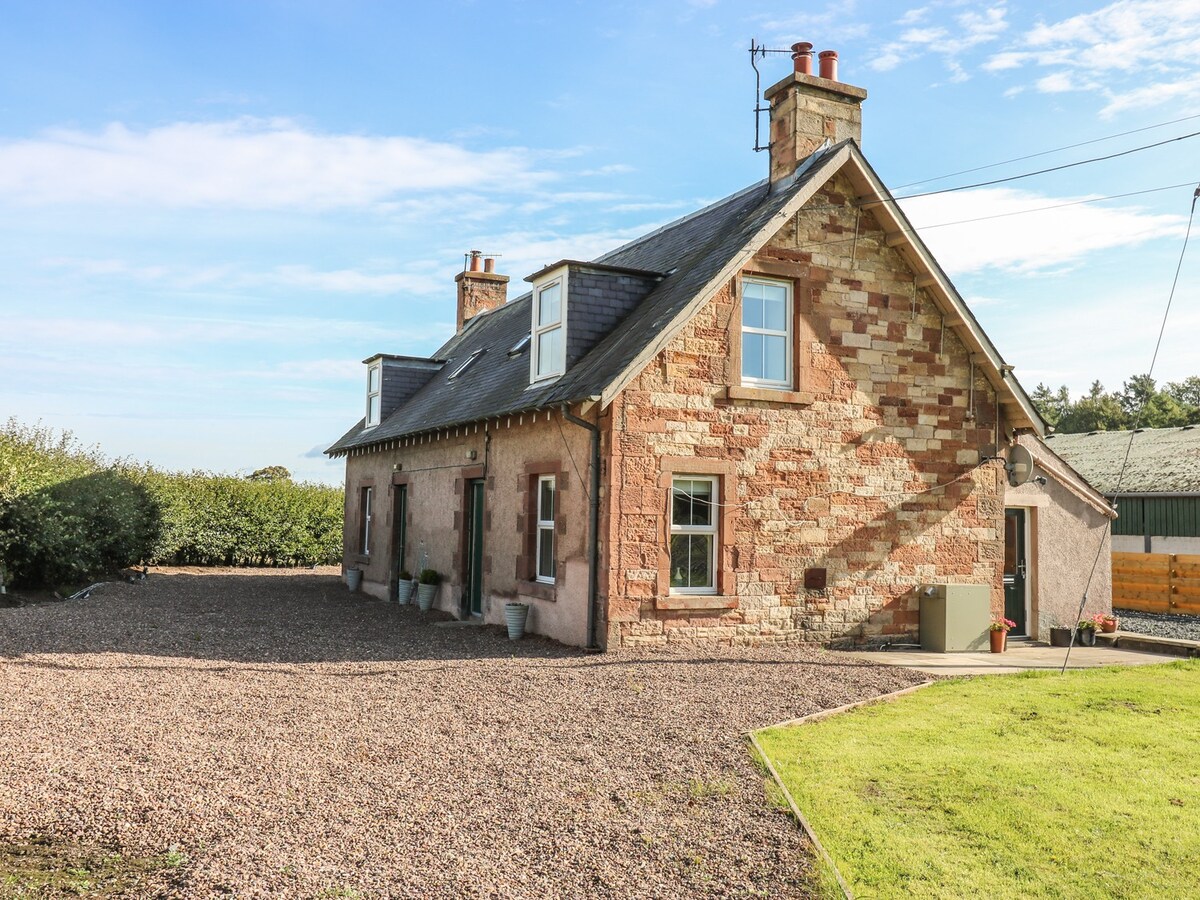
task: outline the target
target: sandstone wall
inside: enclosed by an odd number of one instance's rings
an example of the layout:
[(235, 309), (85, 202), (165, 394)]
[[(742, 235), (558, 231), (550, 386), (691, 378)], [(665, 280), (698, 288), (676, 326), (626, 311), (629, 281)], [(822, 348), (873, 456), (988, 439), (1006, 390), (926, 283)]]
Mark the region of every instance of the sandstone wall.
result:
[[(849, 185), (838, 178), (780, 231), (743, 272), (793, 280), (797, 307), (795, 391), (784, 394), (740, 387), (738, 280), (726, 286), (617, 398), (610, 409), (613, 453), (608, 523), (614, 562), (606, 574), (609, 643), (708, 642), (731, 643), (912, 640), (919, 622), (915, 587), (929, 581), (991, 584), (994, 610), (1002, 610), (1003, 494), (995, 463), (979, 464), (979, 448), (998, 439), (995, 393), (976, 373), (973, 410), (969, 410), (972, 370), (967, 352), (866, 211), (857, 223)], [(676, 598), (668, 591), (668, 501), (671, 474), (721, 474), (726, 494), (721, 520), (721, 586), (714, 598)], [(806, 570), (825, 569), (825, 589), (805, 589)]]
[[(517, 416), (443, 432), (393, 449), (381, 450), (347, 458), (347, 506), (344, 565), (363, 569), (363, 591), (380, 598), (388, 597), (395, 538), (396, 483), (408, 484), (407, 568), (415, 574), (421, 559), (445, 576), (436, 607), (459, 616), (465, 576), (464, 518), (469, 479), (485, 478), (483, 621), (503, 624), (504, 602), (516, 598), (531, 605), (528, 629), (570, 644), (586, 645), (587, 557), (586, 547), (587, 501), (581, 482), (586, 483), (590, 455), (589, 436), (585, 430), (542, 413), (539, 417)], [(533, 582), (529, 551), (530, 517), (537, 513), (531, 504), (531, 479), (540, 473), (557, 475), (556, 549), (557, 575), (554, 586)], [(374, 524), (369, 556), (358, 553), (361, 487), (375, 485)]]

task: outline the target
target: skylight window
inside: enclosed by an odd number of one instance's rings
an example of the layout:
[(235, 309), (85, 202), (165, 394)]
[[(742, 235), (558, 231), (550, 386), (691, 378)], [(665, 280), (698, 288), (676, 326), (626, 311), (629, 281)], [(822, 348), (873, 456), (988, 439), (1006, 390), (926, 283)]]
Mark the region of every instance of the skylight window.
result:
[(508, 356), (513, 357), (521, 354), (528, 346), (531, 340), (532, 333), (526, 333), (512, 346), (508, 352)]
[(474, 351), (449, 377), (448, 380), (453, 380), (459, 377), (481, 357), (485, 351), (485, 347)]

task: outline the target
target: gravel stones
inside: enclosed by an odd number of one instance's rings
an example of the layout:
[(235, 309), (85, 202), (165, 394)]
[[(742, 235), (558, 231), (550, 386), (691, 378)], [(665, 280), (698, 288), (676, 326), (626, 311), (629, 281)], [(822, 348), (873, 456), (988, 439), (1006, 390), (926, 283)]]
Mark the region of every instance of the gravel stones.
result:
[(316, 571), (165, 570), (140, 583), (106, 585), (86, 600), (0, 610), (0, 724), (6, 759), (0, 770), (0, 842), (47, 835), (148, 856), (176, 848), (186, 856), (181, 893), (188, 896), (568, 897), (801, 896), (809, 859), (802, 835), (786, 814), (770, 805), (741, 732), (917, 683), (918, 673), (813, 650), (674, 650), (589, 654), (533, 637), (514, 645), (497, 627), (433, 627), (446, 617), (350, 594), (332, 568)]
[(1119, 617), (1119, 629), (1123, 631), (1164, 638), (1191, 640), (1200, 640), (1200, 616), (1162, 613), (1152, 613), (1123, 609), (1115, 609), (1114, 613)]

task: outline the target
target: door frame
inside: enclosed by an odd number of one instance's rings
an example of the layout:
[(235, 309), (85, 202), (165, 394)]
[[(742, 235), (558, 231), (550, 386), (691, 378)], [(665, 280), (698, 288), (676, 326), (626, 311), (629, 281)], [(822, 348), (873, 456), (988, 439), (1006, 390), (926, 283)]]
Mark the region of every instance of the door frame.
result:
[(1035, 615), (1033, 586), (1036, 580), (1036, 556), (1032, 539), (1033, 535), (1033, 521), (1036, 507), (1010, 503), (1006, 503), (1004, 509), (1006, 519), (1009, 510), (1022, 512), (1020, 543), (1025, 566), (1023, 599), (1024, 605), (1025, 631), (1021, 636), (1038, 639)]
[(388, 600), (395, 600), (398, 594), (399, 574), (404, 567), (404, 559), (407, 549), (407, 525), (410, 487), (407, 480), (394, 480), (392, 486), (392, 520), (389, 571)]
[(483, 617), (483, 573), (486, 494), (486, 479), (481, 476), (464, 479), (463, 530), (463, 561), (461, 569), (463, 590), (460, 602), (460, 614), (461, 618)]

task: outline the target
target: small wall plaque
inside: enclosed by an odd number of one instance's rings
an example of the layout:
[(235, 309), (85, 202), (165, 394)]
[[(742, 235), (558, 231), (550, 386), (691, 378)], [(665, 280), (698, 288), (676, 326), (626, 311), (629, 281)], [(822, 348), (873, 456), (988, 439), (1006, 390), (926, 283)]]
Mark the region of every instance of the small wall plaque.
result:
[(810, 568), (805, 570), (804, 577), (804, 588), (807, 590), (822, 590), (826, 589), (827, 583), (827, 570), (824, 568)]

